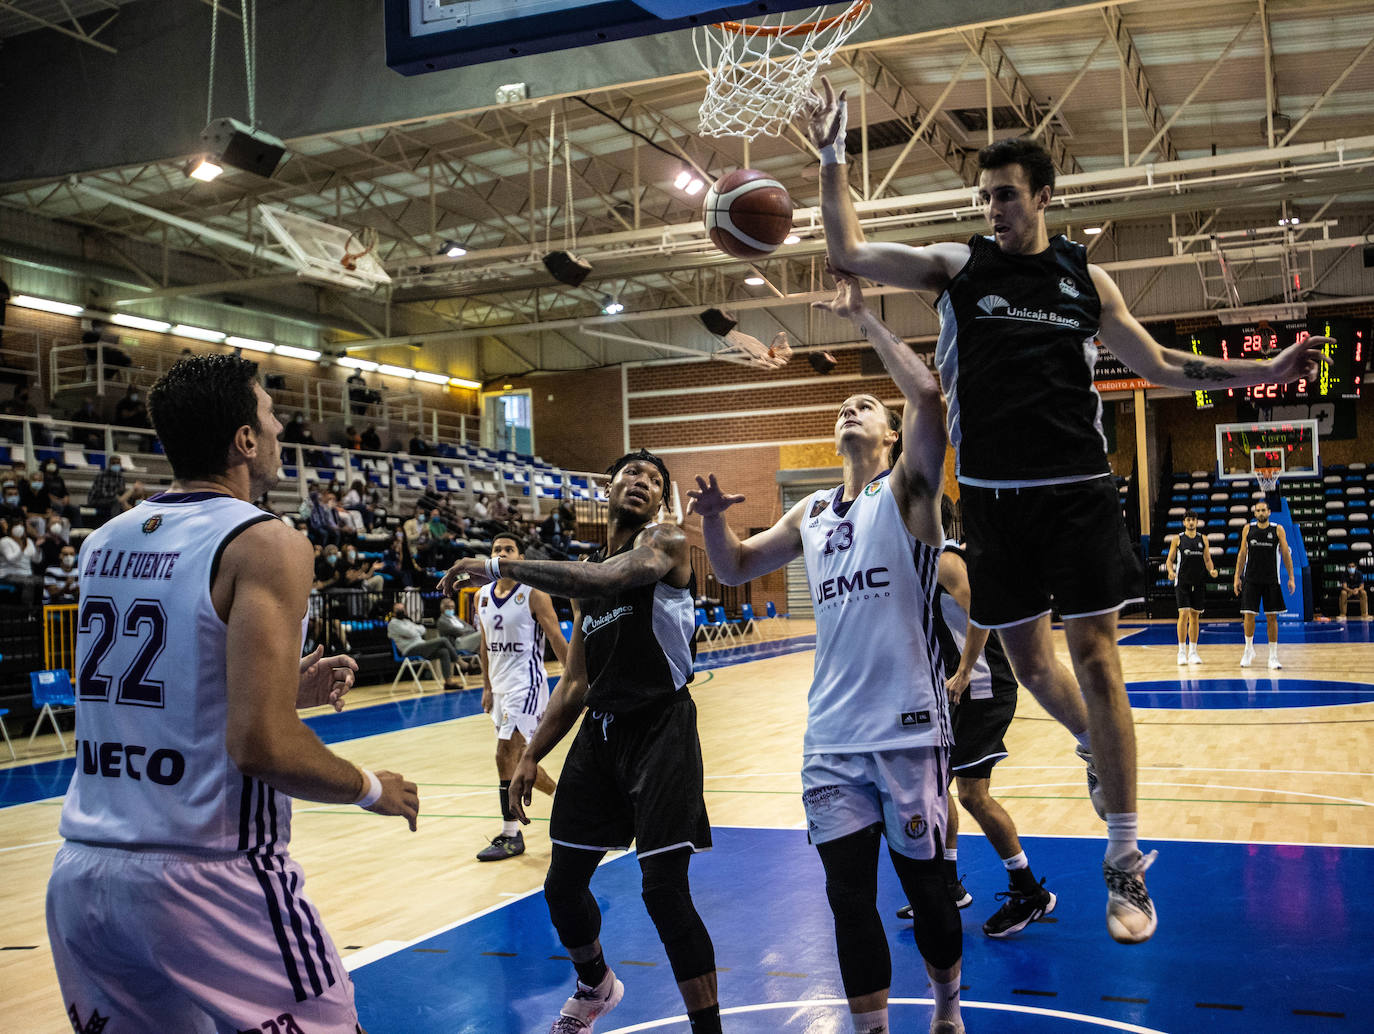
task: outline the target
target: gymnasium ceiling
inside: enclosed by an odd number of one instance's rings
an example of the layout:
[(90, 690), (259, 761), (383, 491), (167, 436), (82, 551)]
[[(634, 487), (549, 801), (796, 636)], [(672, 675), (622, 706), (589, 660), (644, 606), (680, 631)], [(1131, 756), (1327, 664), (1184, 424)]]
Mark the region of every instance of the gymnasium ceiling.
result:
[[(287, 101), (292, 63), (306, 60), (310, 41), (264, 46), (259, 62), (258, 121), (287, 139), (288, 158), (270, 180), (231, 170), (209, 185), (185, 177), (186, 150), (101, 166), (119, 146), (93, 139), (45, 149), (35, 162), (0, 167), (0, 256), (57, 264), (74, 227), (81, 242), (69, 268), (90, 272), (94, 256), (123, 272), (119, 301), (126, 310), (156, 315), (185, 300), (234, 300), (269, 311), (309, 313), (341, 348), (423, 339), (458, 373), (494, 376), (534, 368), (589, 366), (668, 354), (621, 339), (672, 336), (654, 325), (714, 305), (746, 310), (804, 305), (822, 288), (818, 267), (824, 246), (808, 211), (799, 218), (801, 241), (752, 268), (713, 251), (699, 229), (699, 203), (673, 185), (684, 166), (714, 176), (746, 163), (780, 178), (803, 209), (817, 203), (817, 159), (798, 134), (742, 144), (695, 134), (705, 77), (692, 70), (690, 38), (682, 32), (618, 51), (619, 43), (537, 59), (568, 74), (532, 76), (530, 61), (427, 76), (402, 84), (412, 91), (427, 81), (446, 92), (385, 121), (362, 99), (353, 114), (332, 95), (331, 127), (287, 136), (312, 120)], [(1285, 245), (1349, 250), (1374, 226), (1374, 6), (1365, 0), (1152, 0), (1071, 7), (985, 0), (964, 7), (993, 17), (978, 25), (910, 31), (899, 10), (912, 0), (876, 0), (875, 16), (831, 67), (832, 78), (851, 92), (851, 159), (870, 238), (915, 241), (965, 237), (982, 227), (967, 190), (973, 153), (987, 141), (988, 109), (998, 138), (1041, 128), (1067, 178), (1056, 225), (1106, 230), (1090, 239), (1095, 261), (1130, 263), (1208, 247), (1206, 235), (1219, 229), (1274, 228), (1279, 218), (1301, 218)], [(393, 282), (390, 297), (299, 285), (281, 267), (194, 230), (197, 226), (259, 245), (266, 239), (253, 211), (266, 202), (350, 228), (374, 227)], [(97, 78), (149, 61), (147, 19), (118, 37), (120, 22), (168, 1), (0, 0), (0, 31), (6, 56), (43, 46)], [(396, 89), (380, 59), (380, 2), (367, 3), (375, 32), (350, 68), (333, 68), (327, 84)], [(178, 96), (179, 144), (205, 115), (203, 58), (200, 71), (161, 88)], [(555, 284), (538, 259), (545, 251), (571, 245), (595, 270), (581, 289)], [(209, 1), (187, 6), (163, 43), (209, 50)], [(238, 23), (221, 14), (221, 82), (243, 79)], [(95, 117), (136, 137), (143, 121), (122, 104), (82, 103), (84, 127)], [(493, 106), (488, 85), (530, 78), (529, 102)], [(11, 83), (32, 98), (37, 62), (28, 62)], [(617, 81), (615, 54), (633, 53), (633, 84)], [(628, 307), (614, 322), (599, 315), (607, 294)], [(435, 257), (449, 238), (469, 249), (459, 260)], [(1147, 291), (1132, 301), (1146, 312), (1170, 311)], [(584, 88), (593, 58), (602, 83)], [(1169, 234), (1201, 238), (1170, 249)], [(552, 82), (575, 83), (576, 93), (558, 94)], [(856, 141), (866, 121), (867, 161)]]

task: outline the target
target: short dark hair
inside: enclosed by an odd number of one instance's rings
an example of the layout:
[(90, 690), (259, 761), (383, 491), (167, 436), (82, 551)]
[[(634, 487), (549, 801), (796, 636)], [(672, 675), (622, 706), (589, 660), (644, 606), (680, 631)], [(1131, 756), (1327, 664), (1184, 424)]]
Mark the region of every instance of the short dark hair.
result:
[(897, 437), (889, 452), (889, 469), (894, 469), (903, 451), (902, 424), (902, 417), (896, 410), (883, 404), (888, 416), (889, 429), (896, 431)]
[(519, 536), (511, 532), (498, 532), (492, 536), (491, 543), (493, 547), (498, 540), (505, 539), (510, 541), (515, 544), (517, 551), (523, 553), (523, 543)]
[(641, 447), (638, 451), (623, 455), (613, 462), (605, 471), (612, 481), (620, 470), (629, 463), (635, 461), (647, 462), (655, 466), (661, 475), (663, 482), (663, 494), (665, 498), (671, 483), (671, 478), (667, 467), (662, 459)]
[(977, 157), (980, 171), (987, 169), (1000, 169), (1013, 164), (1020, 165), (1027, 175), (1031, 192), (1035, 194), (1043, 187), (1047, 186), (1054, 191), (1056, 172), (1052, 157), (1042, 144), (1028, 137), (1015, 137), (993, 143), (980, 150)]
[(261, 433), (257, 412), (257, 400), (254, 390), (258, 373), (258, 363), (230, 355), (202, 354), (180, 359), (151, 387), (146, 408), (177, 480), (195, 480), (223, 474), (227, 469), (227, 453), (237, 431), (245, 425)]
[(1190, 518), (1195, 519), (1199, 519), (1199, 515), (1194, 511), (1188, 509), (1183, 516), (1183, 519), (1186, 520)]

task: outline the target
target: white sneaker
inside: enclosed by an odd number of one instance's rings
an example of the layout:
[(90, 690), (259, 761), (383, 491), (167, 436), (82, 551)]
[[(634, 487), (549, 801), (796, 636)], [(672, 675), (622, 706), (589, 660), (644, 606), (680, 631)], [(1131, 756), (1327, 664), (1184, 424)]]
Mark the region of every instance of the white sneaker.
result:
[(1250, 667), (1254, 659), (1254, 651), (1252, 646), (1247, 646), (1244, 651), (1240, 663), (1240, 667)]
[(1157, 851), (1152, 851), (1148, 855), (1137, 853), (1136, 860), (1123, 870), (1104, 860), (1103, 870), (1109, 893), (1107, 907), (1107, 928), (1113, 939), (1124, 944), (1140, 943), (1149, 939), (1157, 927), (1157, 914), (1144, 883), (1143, 874), (1157, 858)]
[(613, 1009), (623, 997), (624, 985), (609, 968), (602, 981), (594, 990), (578, 981), (576, 993), (566, 1001), (559, 1016), (550, 1029), (550, 1034), (590, 1034), (595, 1021)]
[(1271, 653), (1268, 658), (1268, 667), (1271, 669), (1280, 669), (1283, 667), (1279, 659), (1277, 653)]
[(1189, 652), (1188, 661), (1189, 664), (1202, 664), (1203, 662), (1195, 648)]
[(1186, 651), (1184, 647), (1180, 646), (1177, 655), (1177, 665), (1184, 665), (1188, 663)]

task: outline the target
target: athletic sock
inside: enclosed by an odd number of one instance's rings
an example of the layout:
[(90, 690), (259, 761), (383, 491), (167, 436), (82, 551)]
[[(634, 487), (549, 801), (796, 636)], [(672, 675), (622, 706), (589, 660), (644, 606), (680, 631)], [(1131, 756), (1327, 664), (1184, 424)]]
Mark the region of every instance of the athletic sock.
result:
[(705, 1008), (688, 1013), (688, 1017), (692, 1034), (722, 1034), (719, 1005), (713, 1004)]
[(1017, 855), (1007, 858), (1002, 859), (1004, 866), (1009, 872), (1021, 869), (1025, 869), (1029, 868), (1028, 860), (1024, 851), (1020, 851)]
[(579, 983), (588, 988), (597, 989), (605, 978), (608, 971), (603, 952), (598, 951), (595, 957), (584, 962), (573, 962)]
[(957, 847), (947, 847), (943, 849), (943, 861), (951, 863), (957, 863), (958, 852)]
[(514, 822), (515, 816), (509, 804), (509, 794), (510, 780), (501, 780), (499, 783), (500, 813), (504, 822), (509, 823)]
[(888, 1034), (890, 1029), (888, 1025), (888, 1009), (884, 1009), (863, 1013), (855, 1013), (851, 1016), (854, 1027), (855, 1034)]
[(1030, 894), (1038, 890), (1039, 886), (1030, 867), (1026, 867), (1009, 870), (1009, 883), (1012, 889), (1022, 894)]
[(1253, 649), (1253, 635), (1245, 635), (1245, 644), (1247, 649)]
[(502, 828), (502, 836), (507, 837), (513, 837), (519, 834), (519, 823), (514, 820), (509, 821), (503, 821)]
[(1118, 868), (1124, 868), (1131, 863), (1139, 852), (1138, 843), (1138, 813), (1109, 813), (1106, 817), (1108, 836), (1106, 860)]
[(951, 982), (943, 983), (931, 979), (932, 996), (934, 1003), (934, 1019), (941, 1020), (957, 1019), (960, 1014), (960, 978), (956, 976)]

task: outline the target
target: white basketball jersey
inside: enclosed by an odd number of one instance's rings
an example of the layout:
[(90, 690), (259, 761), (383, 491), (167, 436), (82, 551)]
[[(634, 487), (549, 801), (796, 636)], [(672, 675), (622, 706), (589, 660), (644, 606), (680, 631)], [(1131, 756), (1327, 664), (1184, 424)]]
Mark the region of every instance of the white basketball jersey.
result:
[(222, 494), (203, 492), (156, 494), (88, 535), (79, 555), (82, 588), (76, 645), (76, 768), (61, 812), (60, 833), (67, 839), (100, 844), (211, 852), (285, 853), (290, 835), (291, 799), (237, 770), (226, 749), (226, 626), (213, 607), (209, 589), (225, 546), (249, 525), (276, 518), (247, 503)]
[(544, 664), (545, 636), (530, 607), (532, 589), (518, 583), (508, 596), (500, 597), (494, 584), (483, 586), (477, 594), (476, 610), (486, 642), (488, 678), (494, 694), (518, 694), (507, 701), (506, 709), (522, 713), (542, 714), (548, 699), (547, 679)]
[(812, 494), (803, 513), (802, 534), (805, 564), (818, 627), (814, 674), (809, 696), (803, 754), (846, 753), (951, 744), (947, 698), (935, 629), (934, 591), (937, 584), (939, 549), (920, 542), (908, 531), (885, 476), (878, 477), (846, 507), (841, 501), (843, 486)]

